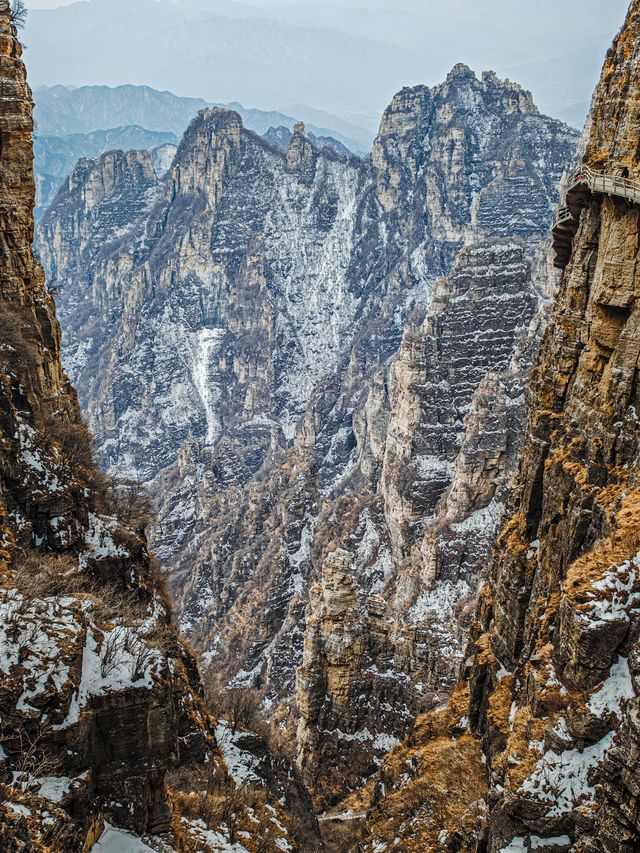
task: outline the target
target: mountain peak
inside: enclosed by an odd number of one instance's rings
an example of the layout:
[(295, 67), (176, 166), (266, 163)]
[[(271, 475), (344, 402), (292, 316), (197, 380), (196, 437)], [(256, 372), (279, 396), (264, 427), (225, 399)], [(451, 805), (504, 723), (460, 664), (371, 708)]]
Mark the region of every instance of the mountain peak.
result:
[(172, 194), (177, 195), (207, 195), (209, 204), (215, 206), (222, 189), (222, 182), (232, 169), (239, 155), (243, 128), (242, 118), (234, 111), (218, 107), (202, 109), (188, 128), (178, 149), (172, 172)]
[(487, 70), (482, 72), (481, 79), (481, 83), (485, 91), (495, 91), (505, 94), (513, 99), (514, 111), (535, 115), (539, 115), (539, 111), (533, 99), (532, 93), (524, 88), (519, 84), (507, 78), (503, 79), (499, 77), (493, 70)]
[(472, 69), (464, 63), (459, 62), (454, 66), (447, 76), (446, 81), (450, 82), (454, 80), (459, 80), (467, 79), (476, 81), (477, 77)]
[(479, 80), (472, 68), (463, 63), (458, 63), (452, 69), (447, 76), (444, 83), (435, 87), (434, 92), (456, 92), (460, 86), (470, 86), (476, 88), (484, 94), (496, 96), (502, 101), (502, 105), (508, 114), (517, 112), (521, 113), (538, 115), (539, 111), (534, 102), (531, 93), (518, 84), (508, 79), (502, 79), (492, 70), (483, 71)]
[(290, 169), (304, 174), (312, 178), (315, 171), (315, 163), (318, 156), (310, 140), (306, 137), (305, 124), (302, 122), (298, 122), (294, 125), (293, 134), (287, 153), (287, 164)]
[(237, 111), (218, 106), (205, 108), (199, 111), (198, 116), (206, 123), (213, 126), (217, 131), (226, 127), (230, 128), (243, 127), (242, 119)]

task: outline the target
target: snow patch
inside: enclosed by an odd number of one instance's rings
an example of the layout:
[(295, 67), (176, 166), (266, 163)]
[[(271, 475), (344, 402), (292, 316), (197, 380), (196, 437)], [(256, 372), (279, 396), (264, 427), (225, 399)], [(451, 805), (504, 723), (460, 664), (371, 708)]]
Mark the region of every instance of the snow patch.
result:
[(606, 753), (613, 743), (614, 732), (610, 732), (598, 742), (587, 747), (582, 751), (576, 748), (557, 754), (550, 750), (538, 761), (533, 773), (523, 784), (521, 790), (532, 795), (536, 799), (549, 805), (548, 816), (558, 816), (571, 811), (579, 805), (594, 801), (596, 791), (589, 783), (588, 777), (590, 772), (600, 765)]
[(622, 657), (611, 667), (609, 676), (598, 689), (591, 696), (587, 703), (587, 708), (591, 713), (600, 718), (612, 713), (620, 718), (622, 702), (635, 697), (628, 660)]
[(92, 853), (155, 853), (154, 849), (147, 845), (137, 836), (125, 830), (117, 828), (108, 823), (105, 823), (105, 828), (102, 834), (92, 849)]
[(238, 732), (234, 733), (226, 721), (219, 721), (215, 731), (216, 739), (221, 751), (230, 776), (238, 788), (249, 782), (263, 782), (261, 778), (256, 771), (261, 762), (259, 758), (247, 751), (242, 749), (239, 743), (242, 739), (244, 733)]

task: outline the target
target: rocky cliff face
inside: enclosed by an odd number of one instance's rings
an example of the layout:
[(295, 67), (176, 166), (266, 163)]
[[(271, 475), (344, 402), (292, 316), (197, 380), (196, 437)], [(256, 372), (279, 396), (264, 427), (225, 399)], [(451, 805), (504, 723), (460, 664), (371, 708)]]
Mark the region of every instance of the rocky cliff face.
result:
[[(524, 405), (522, 387), (528, 361), (519, 351), (522, 343), (533, 344), (528, 322), (534, 313), (535, 291), (522, 245), (500, 240), (477, 244), (462, 253), (450, 276), (437, 284), (426, 319), (409, 327), (384, 379), (388, 393), (388, 413), (378, 461), (380, 477), (376, 493), (348, 496), (318, 519), (315, 539), (329, 543), (318, 586), (311, 589), (303, 661), (298, 680), (298, 699), (302, 720), (298, 733), (299, 759), (311, 779), (331, 766), (341, 786), (346, 778), (351, 787), (369, 770), (372, 753), (380, 756), (405, 729), (417, 710), (437, 703), (454, 683), (481, 568), (494, 543), (509, 482), (516, 470)], [(336, 539), (340, 550), (330, 552)], [(503, 309), (510, 303), (513, 315)], [(496, 299), (503, 311), (496, 313)], [(335, 571), (336, 555), (341, 571)]]
[(299, 665), (299, 756), (313, 782), (322, 776), (334, 755), (360, 753), (335, 786), (369, 769), (423, 704), (450, 686), (462, 650), (455, 602), (472, 593), (497, 525), (518, 445), (522, 412), (521, 385), (537, 330), (530, 325), (547, 287), (546, 254), (542, 242), (576, 138), (566, 127), (538, 114), (528, 95), (516, 86), (458, 65), (440, 87), (402, 90), (385, 114), (370, 163), (318, 150), (298, 125), (285, 155), (242, 127), (238, 115), (224, 110), (203, 111), (188, 129), (166, 180), (154, 175), (145, 155), (113, 155), (80, 165), (39, 228), (38, 248), (59, 297), (65, 333), (65, 355), (107, 464), (148, 483), (159, 511), (153, 546), (167, 565), (184, 627), (204, 654), (212, 681), (263, 690), (265, 704), (289, 711)]
[[(199, 704), (199, 687), (192, 659), (176, 639), (173, 647), (158, 642), (165, 631), (170, 635), (160, 590), (155, 588), (146, 546), (131, 520), (114, 519), (91, 459), (90, 438), (60, 361), (60, 335), (52, 300), (45, 290), (43, 271), (32, 255), (34, 193), (31, 100), (17, 41), (9, 21), (9, 4), (0, 2), (0, 68), (3, 82), (0, 106), (1, 171), (0, 184), (0, 240), (2, 244), (0, 432), (0, 524), (2, 547), (0, 664), (3, 674), (1, 694), (2, 781), (8, 802), (30, 790), (40, 793), (36, 812), (47, 807), (43, 801), (64, 802), (66, 809), (54, 807), (50, 822), (34, 822), (34, 841), (58, 837), (61, 849), (74, 849), (74, 833), (86, 832), (99, 811), (138, 831), (167, 830), (170, 818), (164, 780), (167, 769), (181, 760), (206, 754), (208, 725)], [(30, 836), (32, 825), (22, 818), (18, 833), (7, 849)], [(22, 807), (4, 804), (2, 820), (19, 817)], [(128, 618), (116, 613), (118, 598), (128, 603)]]
[[(425, 719), (416, 740), (401, 747), (386, 768), (386, 797), (371, 810), (366, 850), (400, 849), (386, 842), (397, 829), (402, 846), (420, 842), (422, 849), (513, 851), (631, 851), (640, 848), (640, 822), (637, 805), (638, 707), (638, 472), (637, 292), (638, 206), (616, 197), (592, 193), (588, 198), (529, 387), (530, 413), (520, 475), (473, 625), (466, 679), (446, 713)], [(640, 4), (632, 2), (624, 28), (607, 57), (595, 98), (585, 161), (592, 168), (640, 181), (637, 136), (640, 119), (637, 94), (640, 88)], [(476, 779), (475, 790), (455, 794), (438, 774), (444, 765), (458, 762), (466, 753), (468, 779)], [(400, 818), (397, 805), (412, 787), (423, 793)], [(423, 758), (429, 753), (432, 776)], [(413, 767), (403, 780), (402, 767)]]
[(41, 135), (34, 139), (34, 166), (37, 186), (36, 219), (40, 218), (54, 199), (59, 189), (81, 158), (96, 157), (107, 151), (136, 149), (163, 152), (169, 147), (176, 148), (177, 137), (172, 133), (148, 131), (138, 126), (127, 126), (106, 130), (101, 130), (85, 134), (71, 134), (64, 136), (53, 136)]
[[(262, 739), (229, 729), (208, 715), (194, 655), (170, 623), (167, 593), (144, 537), (146, 507), (135, 487), (106, 478), (93, 463), (91, 438), (60, 360), (60, 330), (43, 272), (32, 251), (35, 192), (32, 143), (32, 101), (7, 0), (0, 0), (0, 517), (0, 848), (4, 851), (89, 851), (100, 837), (110, 849), (182, 849), (196, 844), (205, 851), (233, 841), (234, 826), (271, 839), (269, 849), (316, 849), (317, 833), (307, 798), (285, 761), (273, 758)], [(117, 159), (107, 160), (86, 198), (88, 205), (103, 197), (118, 169)], [(144, 188), (150, 164), (128, 159)], [(164, 836), (148, 848), (139, 839), (144, 834)], [(211, 808), (212, 794), (224, 813)]]

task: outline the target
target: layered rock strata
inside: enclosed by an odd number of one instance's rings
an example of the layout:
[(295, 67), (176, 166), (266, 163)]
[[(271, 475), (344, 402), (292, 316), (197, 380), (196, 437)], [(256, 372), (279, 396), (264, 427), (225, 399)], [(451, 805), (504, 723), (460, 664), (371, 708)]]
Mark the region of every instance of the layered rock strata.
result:
[[(464, 681), (444, 717), (425, 718), (418, 740), (403, 746), (390, 763), (380, 802), (371, 808), (365, 850), (398, 849), (515, 851), (631, 851), (640, 848), (640, 820), (637, 806), (639, 585), (638, 488), (638, 295), (637, 262), (640, 208), (626, 201), (594, 192), (583, 210), (547, 332), (528, 387), (530, 415), (519, 479), (474, 621)], [(585, 164), (639, 182), (640, 3), (633, 1), (623, 28), (608, 55), (595, 96)], [(468, 775), (479, 783), (467, 800), (441, 782), (433, 783), (444, 762), (453, 765), (470, 745), (477, 759), (468, 754)], [(413, 801), (401, 816), (394, 808), (412, 786), (422, 789), (421, 802)], [(428, 750), (433, 774), (418, 759)]]
[(303, 666), (299, 669), (297, 698), (302, 719), (298, 732), (299, 761), (312, 781), (321, 778), (324, 792), (330, 784), (325, 772), (341, 787), (352, 787), (369, 771), (371, 759), (393, 745), (418, 711), (439, 703), (456, 680), (480, 571), (494, 544), (510, 482), (516, 471), (524, 409), (523, 385), (536, 331), (529, 329), (537, 300), (523, 246), (503, 239), (474, 246), (461, 254), (450, 277), (437, 284), (427, 317), (409, 328), (388, 371), (389, 413), (380, 455), (380, 493), (355, 496), (333, 505), (317, 520), (316, 539), (327, 542), (318, 583), (312, 587), (307, 612)]
[[(148, 482), (160, 514), (152, 541), (166, 564), (183, 622), (218, 684), (263, 690), (265, 706), (292, 713), (296, 668), (303, 664), (297, 697), (303, 714), (299, 753), (311, 780), (319, 779), (321, 756), (353, 749), (363, 753), (350, 772), (359, 774), (410, 722), (416, 709), (450, 686), (461, 648), (454, 602), (471, 594), (495, 529), (517, 446), (522, 403), (519, 391), (535, 329), (528, 328), (547, 286), (544, 235), (576, 137), (567, 127), (539, 115), (528, 94), (516, 85), (457, 66), (440, 87), (402, 90), (385, 113), (370, 163), (318, 150), (298, 126), (285, 155), (244, 129), (236, 113), (206, 110), (190, 125), (166, 179), (155, 178), (136, 154), (81, 164), (40, 225), (37, 247), (60, 297), (67, 360), (107, 465)], [(337, 547), (350, 555), (355, 604), (333, 621), (348, 648), (355, 609), (369, 674), (354, 680), (357, 656), (336, 677), (337, 693), (330, 692), (325, 645), (335, 630), (317, 633), (327, 562)], [(343, 714), (342, 689), (361, 697), (357, 713)], [(410, 425), (428, 411), (428, 418), (414, 442)], [(306, 605), (311, 625), (303, 662)], [(450, 507), (442, 503), (454, 483)]]

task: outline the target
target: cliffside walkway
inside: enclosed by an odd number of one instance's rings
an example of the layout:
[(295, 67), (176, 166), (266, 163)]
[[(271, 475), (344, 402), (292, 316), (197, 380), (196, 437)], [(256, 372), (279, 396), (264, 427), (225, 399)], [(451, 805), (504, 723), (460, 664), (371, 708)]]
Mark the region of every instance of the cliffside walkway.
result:
[(584, 164), (572, 177), (566, 195), (565, 205), (557, 210), (553, 220), (553, 247), (556, 255), (554, 266), (563, 270), (568, 263), (571, 255), (572, 243), (578, 228), (581, 210), (587, 204), (590, 194), (595, 193), (624, 198), (640, 206), (640, 182), (630, 180), (624, 177), (593, 170)]

